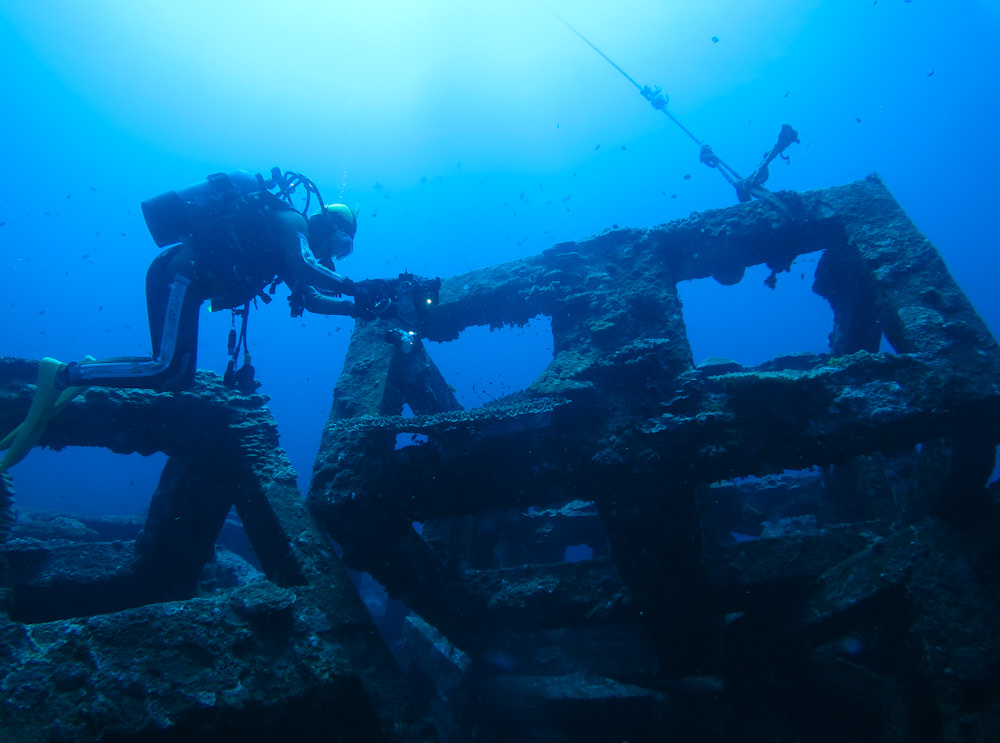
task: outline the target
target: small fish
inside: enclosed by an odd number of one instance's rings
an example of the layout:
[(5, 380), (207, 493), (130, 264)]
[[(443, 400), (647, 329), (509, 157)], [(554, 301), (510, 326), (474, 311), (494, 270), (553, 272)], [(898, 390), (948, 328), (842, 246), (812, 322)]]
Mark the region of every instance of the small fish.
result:
[(602, 145), (598, 144), (595, 146), (595, 150), (599, 150), (601, 146)]
[(929, 71), (926, 76), (928, 77), (932, 77), (935, 73), (935, 69), (934, 71), (933, 69)]
[(692, 174), (688, 173), (683, 176), (684, 180), (690, 180), (692, 176), (690, 175)]
[(715, 36), (714, 35), (711, 39), (713, 43), (718, 43), (719, 41), (719, 37)]
[(625, 151), (627, 149), (625, 145), (621, 145), (620, 149), (623, 151)]
[(786, 99), (789, 95), (790, 91), (786, 91), (786, 94), (785, 92), (784, 96)]
[(862, 119), (860, 117), (856, 117), (855, 120), (858, 123), (862, 123)]

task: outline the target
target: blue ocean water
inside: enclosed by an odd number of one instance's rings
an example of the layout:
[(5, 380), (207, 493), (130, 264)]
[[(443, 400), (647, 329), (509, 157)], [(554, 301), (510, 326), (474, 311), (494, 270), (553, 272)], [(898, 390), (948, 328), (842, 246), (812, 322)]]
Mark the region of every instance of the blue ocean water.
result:
[[(0, 266), (3, 276), (1, 355), (66, 359), (147, 354), (144, 272), (157, 251), (138, 210), (141, 200), (234, 168), (266, 172), (275, 165), (310, 175), (328, 199), (361, 206), (355, 254), (338, 267), (352, 278), (390, 277), (402, 271), (443, 276), (532, 254), (560, 241), (580, 239), (613, 225), (647, 227), (736, 202), (732, 187), (698, 161), (698, 146), (639, 95), (635, 87), (556, 18), (557, 12), (640, 84), (663, 86), (672, 113), (744, 175), (754, 168), (785, 122), (797, 127), (802, 141), (771, 167), (770, 188), (803, 190), (845, 183), (877, 171), (944, 260), (995, 334), (1000, 330), (1000, 298), (995, 290), (1000, 151), (995, 133), (1000, 104), (997, 0), (789, 0), (678, 2), (456, 1), (333, 3), (235, 3), (0, 0), (0, 152), (4, 176), (0, 206)], [(826, 350), (830, 310), (809, 288), (815, 263), (806, 255), (770, 290), (753, 270), (733, 288), (701, 280), (680, 286), (696, 362), (715, 354), (753, 365), (778, 353)], [(287, 448), (305, 488), (353, 321), (315, 316), (292, 319), (281, 300), (253, 315), (250, 348)], [(142, 513), (163, 461), (90, 450), (35, 451), (15, 471), (20, 506), (98, 513)], [(545, 318), (526, 328), (475, 331), (430, 352), (468, 407), (527, 385), (552, 356)], [(202, 314), (199, 367), (222, 373), (230, 315), (211, 316)]]

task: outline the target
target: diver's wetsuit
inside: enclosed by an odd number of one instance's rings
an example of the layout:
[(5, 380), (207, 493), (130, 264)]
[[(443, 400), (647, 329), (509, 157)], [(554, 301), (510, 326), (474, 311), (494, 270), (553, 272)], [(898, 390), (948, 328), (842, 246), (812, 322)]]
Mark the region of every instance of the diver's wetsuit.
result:
[(308, 244), (306, 219), (268, 193), (257, 198), (240, 214), (206, 226), (186, 241), (165, 250), (152, 262), (146, 277), (147, 308), (153, 357), (119, 358), (68, 364), (59, 375), (63, 386), (90, 385), (112, 387), (175, 390), (190, 387), (195, 377), (198, 337), (198, 315), (201, 304), (210, 299), (214, 310), (240, 307), (261, 293), (275, 278), (286, 283), (307, 310), (329, 314), (354, 315), (353, 302), (322, 297), (321, 301), (310, 301), (317, 289), (345, 294), (351, 283), (320, 263)]

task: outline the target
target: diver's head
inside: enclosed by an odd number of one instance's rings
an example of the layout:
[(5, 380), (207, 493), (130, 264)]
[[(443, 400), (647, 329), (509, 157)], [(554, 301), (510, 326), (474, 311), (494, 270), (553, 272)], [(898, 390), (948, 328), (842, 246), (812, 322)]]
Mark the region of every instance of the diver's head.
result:
[(350, 208), (342, 204), (325, 205), (320, 212), (308, 218), (310, 247), (321, 263), (328, 263), (345, 258), (353, 251), (353, 241), (357, 227), (356, 215)]

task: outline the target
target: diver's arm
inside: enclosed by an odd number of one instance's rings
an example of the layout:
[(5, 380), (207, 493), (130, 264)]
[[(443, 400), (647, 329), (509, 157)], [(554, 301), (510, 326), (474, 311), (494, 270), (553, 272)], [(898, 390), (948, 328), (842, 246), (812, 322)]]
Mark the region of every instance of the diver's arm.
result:
[(292, 292), (289, 300), (292, 316), (300, 316), (304, 310), (317, 314), (358, 316), (353, 302), (335, 295), (345, 294), (354, 295), (353, 282), (322, 265), (309, 247), (305, 221), (297, 212), (286, 212), (276, 215), (280, 222), (279, 236), (285, 270), (280, 278), (286, 283)]
[(283, 212), (275, 216), (281, 221), (280, 239), (282, 256), (286, 271), (281, 278), (294, 291), (304, 291), (306, 287), (314, 287), (318, 289), (340, 293), (349, 293), (350, 281), (322, 265), (309, 247), (305, 221), (297, 212)]
[(294, 256), (290, 256), (286, 262), (290, 273), (290, 281), (285, 281), (294, 289), (300, 287), (314, 287), (318, 289), (340, 293), (349, 293), (351, 282), (346, 278), (322, 265), (313, 253), (309, 246), (307, 236), (303, 233), (297, 233), (299, 244)]
[(364, 313), (360, 312), (358, 307), (353, 301), (339, 297), (333, 297), (324, 295), (311, 286), (307, 286), (300, 290), (295, 290), (289, 300), (293, 307), (293, 315), (296, 315), (296, 310), (303, 309), (315, 314), (332, 315), (344, 315), (354, 317), (361, 317)]

